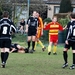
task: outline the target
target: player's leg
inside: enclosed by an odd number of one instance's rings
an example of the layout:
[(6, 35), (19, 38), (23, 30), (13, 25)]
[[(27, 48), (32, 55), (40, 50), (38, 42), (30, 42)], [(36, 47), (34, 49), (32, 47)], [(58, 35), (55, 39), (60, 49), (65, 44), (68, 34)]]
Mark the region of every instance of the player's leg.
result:
[(41, 30), (38, 30), (37, 38), (38, 40), (37, 41), (39, 45), (40, 43), (40, 47), (41, 45), (43, 52), (46, 48), (41, 41), (42, 40), (39, 40), (41, 36)]
[(28, 47), (25, 49), (28, 50), (29, 53), (30, 44), (32, 39), (32, 30), (30, 29), (28, 29), (28, 34), (27, 41)]
[(68, 48), (64, 48), (63, 55), (64, 63), (62, 67), (63, 68), (67, 67), (68, 65), (68, 56), (67, 52)]
[(4, 58), (4, 62), (5, 64), (9, 56), (9, 48), (5, 48), (5, 53)]
[(48, 51), (48, 55), (52, 54), (51, 53), (51, 49), (53, 41), (53, 38), (50, 34), (49, 36), (49, 40)]
[(52, 35), (53, 43), (54, 43), (53, 48), (53, 54), (56, 55), (57, 55), (56, 51), (57, 53), (57, 47), (58, 39), (58, 35), (54, 35), (53, 37)]
[(3, 63), (5, 51), (4, 48), (1, 48), (1, 62)]
[(32, 36), (32, 49), (34, 52), (35, 44), (36, 36)]
[(53, 50), (53, 54), (56, 55), (57, 55), (56, 51), (57, 53), (57, 43), (54, 43)]
[(34, 50), (36, 50), (36, 47), (38, 42), (36, 40)]
[(72, 49), (73, 55), (73, 63), (71, 67), (70, 65), (70, 69), (75, 69), (75, 41), (72, 45)]
[(52, 54), (51, 53), (52, 42), (49, 42), (48, 49), (48, 55)]
[(22, 35), (23, 33), (23, 26), (21, 26), (20, 31)]
[[(11, 44), (11, 40), (10, 39), (6, 39), (5, 44), (5, 50), (4, 61), (5, 65), (7, 61), (7, 60), (9, 56), (9, 51)], [(8, 43), (7, 44), (7, 42), (8, 42)]]
[(32, 53), (34, 52), (35, 43), (36, 41), (36, 37), (37, 29), (34, 29), (34, 31), (33, 29), (31, 33), (32, 37), (31, 36), (32, 44), (32, 50), (29, 52)]
[(70, 43), (68, 46), (65, 42), (64, 50), (63, 51), (63, 55), (64, 63), (62, 67), (63, 68), (67, 67), (68, 65), (68, 56), (67, 52), (69, 48), (70, 50)]
[[(3, 65), (5, 52), (4, 46), (5, 44), (4, 45), (4, 40), (2, 39), (0, 39), (0, 43), (1, 53), (1, 61), (2, 65)], [(3, 67), (4, 69), (4, 66), (0, 66)]]
[[(0, 52), (4, 51), (4, 55), (2, 64), (2, 68), (5, 68), (5, 65), (9, 56), (9, 51), (11, 44), (11, 40), (9, 39), (4, 39), (4, 49)], [(8, 43), (7, 44), (7, 42), (8, 42)]]
[(39, 29), (38, 32), (36, 35), (36, 40), (34, 50), (36, 50), (36, 47), (38, 43), (39, 37), (40, 39), (39, 33)]
[(28, 37), (27, 43), (28, 45), (27, 49), (29, 50), (31, 41), (31, 38), (33, 37), (29, 36)]
[(75, 50), (73, 50), (73, 63), (70, 67), (70, 69), (75, 69)]
[(43, 52), (46, 48), (41, 41), (42, 40), (38, 40), (38, 42), (42, 48)]

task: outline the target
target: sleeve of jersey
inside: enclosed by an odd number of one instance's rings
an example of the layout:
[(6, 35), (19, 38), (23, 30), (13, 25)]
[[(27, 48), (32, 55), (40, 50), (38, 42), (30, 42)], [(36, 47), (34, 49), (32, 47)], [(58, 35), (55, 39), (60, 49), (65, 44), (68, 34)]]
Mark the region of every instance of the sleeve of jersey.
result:
[(42, 18), (40, 18), (41, 27), (43, 30), (43, 26), (44, 27)]
[(28, 26), (30, 23), (30, 18), (28, 18), (27, 23)]
[(50, 28), (50, 24), (48, 24), (42, 29), (47, 30), (51, 29)]
[(16, 32), (16, 28), (13, 22), (11, 22), (11, 30), (15, 33)]
[(68, 40), (70, 35), (70, 21), (67, 25), (66, 34), (66, 40)]

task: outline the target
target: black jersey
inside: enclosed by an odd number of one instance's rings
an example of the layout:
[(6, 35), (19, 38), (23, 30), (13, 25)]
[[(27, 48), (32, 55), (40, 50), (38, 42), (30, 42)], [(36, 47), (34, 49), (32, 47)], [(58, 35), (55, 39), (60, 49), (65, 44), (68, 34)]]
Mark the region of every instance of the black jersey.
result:
[(67, 28), (67, 40), (75, 41), (75, 21), (72, 21), (68, 23)]
[(17, 47), (18, 44), (14, 43), (16, 44), (11, 44), (11, 48), (19, 49)]
[(20, 25), (23, 26), (25, 25), (25, 20), (24, 22), (20, 22)]
[(29, 18), (27, 22), (29, 30), (30, 29), (36, 29), (38, 26), (38, 18), (30, 17)]
[(12, 30), (14, 33), (16, 30), (16, 29), (13, 23), (10, 19), (6, 18), (4, 18), (0, 20), (0, 39), (10, 39), (11, 38), (11, 34)]

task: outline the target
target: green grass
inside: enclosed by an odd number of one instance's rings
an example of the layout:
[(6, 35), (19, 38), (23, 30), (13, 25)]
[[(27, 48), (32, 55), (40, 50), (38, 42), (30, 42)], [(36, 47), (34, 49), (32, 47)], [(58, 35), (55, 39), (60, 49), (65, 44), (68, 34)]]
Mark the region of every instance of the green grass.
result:
[[(53, 54), (52, 52), (50, 56), (48, 55), (47, 54), (47, 50), (44, 52), (42, 52), (41, 48), (38, 44), (37, 49), (33, 54), (28, 53), (28, 54), (15, 53), (11, 53), (7, 62), (6, 68), (0, 68), (0, 75), (75, 75), (75, 68), (74, 70), (70, 70), (69, 67), (72, 63), (72, 53), (70, 49), (68, 53), (69, 54), (69, 58), (68, 56), (69, 62), (69, 66), (67, 68), (63, 69), (62, 68), (62, 64), (64, 63), (62, 54), (63, 50), (63, 45), (58, 45), (58, 49), (57, 52), (58, 54), (57, 55), (53, 55)], [(17, 38), (16, 40), (17, 37), (13, 39), (13, 42), (17, 42), (22, 45), (25, 46), (27, 46), (24, 44), (27, 44), (23, 41), (21, 39), (20, 42)], [(24, 37), (26, 36), (21, 36), (18, 38), (20, 39), (20, 37)]]

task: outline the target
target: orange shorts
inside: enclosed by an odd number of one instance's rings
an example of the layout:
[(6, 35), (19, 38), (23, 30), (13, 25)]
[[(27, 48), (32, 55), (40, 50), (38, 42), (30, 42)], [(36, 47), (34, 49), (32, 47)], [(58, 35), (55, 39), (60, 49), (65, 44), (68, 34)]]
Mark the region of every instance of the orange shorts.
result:
[(49, 42), (57, 43), (58, 41), (58, 35), (49, 35)]
[(38, 40), (41, 36), (41, 30), (38, 30), (38, 33), (36, 34), (36, 38), (38, 38)]

